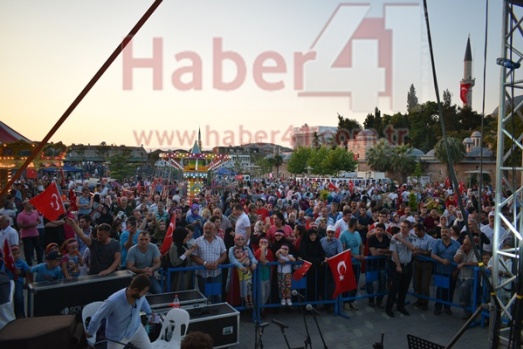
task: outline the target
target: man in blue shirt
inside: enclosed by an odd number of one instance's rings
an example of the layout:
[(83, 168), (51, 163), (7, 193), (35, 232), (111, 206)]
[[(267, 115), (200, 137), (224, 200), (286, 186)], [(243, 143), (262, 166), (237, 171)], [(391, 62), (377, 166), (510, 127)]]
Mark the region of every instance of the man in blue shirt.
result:
[[(152, 311), (144, 295), (148, 292), (150, 285), (150, 279), (144, 274), (140, 274), (135, 277), (127, 288), (118, 291), (105, 300), (101, 307), (91, 318), (86, 332), (87, 338), (96, 334), (102, 320), (106, 318), (106, 332), (105, 334), (108, 341), (107, 349), (114, 349), (123, 348), (123, 344), (131, 342), (137, 347), (143, 349), (151, 349), (152, 347), (147, 333), (141, 323), (140, 312), (143, 311), (148, 315), (152, 315)], [(121, 344), (114, 342), (115, 341), (120, 342)]]
[[(438, 277), (448, 278), (449, 284), (449, 288), (438, 287), (436, 291), (436, 298), (447, 302), (452, 303), (454, 290), (456, 285), (456, 279), (452, 277), (452, 273), (456, 268), (455, 264), (453, 263), (454, 257), (461, 246), (457, 241), (450, 238), (450, 231), (448, 227), (441, 227), (441, 239), (435, 241), (432, 248), (431, 258), (437, 261), (435, 264), (435, 278)], [(442, 312), (442, 308), (444, 308), (445, 313), (451, 315), (450, 305), (437, 302), (435, 306), (434, 314), (439, 316)]]
[[(364, 259), (363, 250), (363, 245), (360, 233), (356, 229), (358, 222), (358, 218), (350, 218), (348, 225), (348, 230), (341, 233), (340, 237), (340, 241), (342, 244), (344, 250), (350, 250), (352, 257), (352, 266), (353, 270), (356, 280), (356, 285), (360, 284), (359, 283), (359, 279), (360, 273), (361, 263)], [(353, 299), (344, 305), (344, 308), (348, 310), (358, 310), (358, 308), (352, 303), (354, 303)], [(356, 297), (357, 289), (348, 292), (348, 297)]]

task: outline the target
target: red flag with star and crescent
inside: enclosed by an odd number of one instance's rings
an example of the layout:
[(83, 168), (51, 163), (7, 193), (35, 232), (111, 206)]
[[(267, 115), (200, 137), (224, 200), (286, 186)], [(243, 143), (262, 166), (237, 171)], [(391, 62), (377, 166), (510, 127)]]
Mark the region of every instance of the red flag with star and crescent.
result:
[(53, 181), (42, 193), (35, 197), (30, 200), (31, 204), (47, 218), (48, 220), (53, 221), (57, 220), (58, 218), (66, 212), (62, 200), (55, 182)]
[(166, 253), (169, 249), (172, 244), (172, 235), (174, 230), (176, 226), (175, 219), (176, 219), (176, 215), (174, 212), (171, 216), (171, 218), (169, 226), (162, 244), (160, 251), (162, 255)]
[(312, 265), (312, 263), (308, 261), (304, 260), (303, 261), (303, 265), (302, 263), (301, 267), (296, 270), (295, 271), (293, 275), (293, 279), (297, 281), (301, 280), (307, 273), (310, 268)]
[(327, 261), (331, 269), (335, 283), (335, 289), (332, 297), (335, 298), (340, 294), (357, 288), (355, 276), (352, 267), (351, 254), (350, 250), (346, 250), (334, 256), (327, 259)]
[(3, 252), (3, 256), (5, 267), (13, 273), (15, 281), (16, 279), (17, 281), (18, 277), (19, 276), (15, 273), (16, 269), (14, 258), (8, 239), (4, 240)]
[(471, 83), (461, 83), (460, 86), (460, 97), (461, 101), (465, 104), (469, 104), (468, 101), (468, 93), (471, 86)]

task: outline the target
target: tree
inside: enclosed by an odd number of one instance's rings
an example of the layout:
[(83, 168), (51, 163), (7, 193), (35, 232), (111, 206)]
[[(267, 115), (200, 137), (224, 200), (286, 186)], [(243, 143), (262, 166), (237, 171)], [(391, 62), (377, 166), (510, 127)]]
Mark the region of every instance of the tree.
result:
[(279, 169), (283, 163), (283, 159), (281, 155), (277, 154), (279, 155), (275, 155), (273, 159), (274, 159), (274, 164), (273, 164), (276, 168), (276, 178), (279, 178)]
[(96, 148), (96, 152), (97, 156), (102, 160), (100, 161), (105, 161), (110, 149), (110, 148), (105, 141), (102, 141)]
[(408, 138), (409, 144), (413, 147), (418, 148), (426, 152), (432, 149), (437, 141), (437, 139), (434, 132), (428, 131), (439, 125), (436, 121), (434, 116), (438, 114), (438, 107), (436, 102), (426, 102), (417, 108), (416, 112), (412, 112), (408, 114), (409, 128), (409, 133)]
[(307, 168), (307, 162), (311, 156), (312, 152), (311, 148), (300, 147), (294, 151), (289, 159), (288, 166), (288, 171), (293, 174), (297, 174), (306, 173), (307, 171), (306, 166)]
[(328, 173), (327, 169), (323, 166), (323, 162), (327, 157), (329, 152), (329, 148), (323, 146), (318, 149), (313, 149), (312, 153), (309, 159), (307, 164), (312, 168), (311, 171), (315, 174), (324, 175)]
[(452, 96), (451, 92), (447, 89), (444, 91), (443, 92), (443, 101), (444, 105), (449, 106), (453, 105), (452, 104)]
[(412, 148), (406, 145), (399, 145), (394, 149), (391, 164), (391, 169), (396, 172), (399, 172), (401, 175), (403, 183), (406, 183), (407, 177), (410, 174), (414, 172), (416, 160), (414, 158), (410, 153)]
[(318, 133), (316, 132), (314, 132), (313, 135), (312, 146), (318, 150), (321, 145)]
[(111, 174), (111, 177), (121, 182), (126, 178), (136, 175), (136, 166), (138, 165), (128, 163), (132, 153), (128, 150), (121, 150), (114, 155), (109, 158)]
[(415, 111), (416, 107), (419, 105), (417, 95), (416, 97), (416, 92), (415, 88), (413, 84), (411, 84), (407, 97), (407, 109), (408, 113)]
[(381, 112), (376, 106), (374, 113), (375, 114), (368, 114), (365, 120), (363, 125), (365, 129), (370, 129), (375, 130), (377, 135), (380, 136), (383, 134), (383, 130), (385, 125), (382, 121)]
[(259, 168), (262, 174), (266, 174), (271, 172), (274, 165), (274, 158), (260, 158), (256, 163), (256, 164)]
[(384, 172), (388, 172), (391, 168), (391, 163), (393, 152), (385, 139), (380, 139), (378, 143), (373, 147), (369, 149), (366, 155), (367, 162), (370, 167), (373, 171)]
[(343, 147), (338, 147), (334, 149), (329, 149), (327, 157), (323, 161), (322, 167), (323, 166), (327, 174), (332, 175), (337, 175), (341, 171), (346, 171), (351, 172), (355, 170), (357, 163), (352, 152), (347, 152)]
[[(435, 151), (434, 156), (442, 163), (446, 164), (447, 169), (447, 173), (449, 176), (451, 170), (449, 166), (449, 156), (453, 163), (454, 164), (458, 163), (464, 158), (465, 154), (465, 147), (462, 142), (458, 139), (453, 137), (447, 137), (447, 142), (445, 142), (445, 138), (441, 138), (436, 144), (434, 148)], [(446, 147), (448, 147), (448, 156), (447, 154)]]

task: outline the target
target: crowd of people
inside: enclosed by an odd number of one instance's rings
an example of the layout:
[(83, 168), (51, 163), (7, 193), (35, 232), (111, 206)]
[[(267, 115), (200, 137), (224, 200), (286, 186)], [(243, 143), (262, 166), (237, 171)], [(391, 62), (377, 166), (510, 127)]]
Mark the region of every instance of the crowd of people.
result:
[[(356, 181), (333, 182), (308, 179), (257, 179), (247, 182), (234, 181), (219, 190), (207, 186), (197, 197), (190, 199), (185, 195), (184, 183), (167, 183), (157, 180), (136, 178), (116, 187), (104, 182), (92, 187), (70, 181), (61, 188), (66, 201), (67, 214), (52, 222), (40, 215), (30, 203), (31, 184), (19, 181), (4, 201), (0, 216), (0, 247), (7, 240), (15, 258), (16, 272), (6, 271), (16, 283), (16, 313), (19, 318), (25, 316), (23, 289), (29, 282), (51, 281), (64, 278), (71, 279), (84, 275), (108, 275), (119, 268), (148, 276), (151, 293), (162, 293), (159, 270), (162, 266), (170, 268), (200, 266), (199, 270), (172, 273), (171, 291), (198, 288), (205, 294), (209, 285), (219, 286), (208, 299), (213, 302), (238, 302), (229, 296), (233, 293), (240, 297), (239, 302), (248, 308), (253, 307), (253, 274), (256, 269), (260, 274), (260, 302), (277, 302), (286, 307), (292, 306), (291, 283), (294, 261), (305, 260), (313, 264), (307, 274), (306, 300), (315, 301), (328, 300), (334, 288), (334, 281), (326, 266), (327, 259), (347, 249), (351, 250), (353, 271), (358, 285), (361, 274), (375, 272), (378, 296), (374, 297), (375, 283), (369, 279), (365, 284), (369, 305), (383, 308), (387, 315), (394, 317), (393, 307), (406, 316), (405, 298), (412, 282), (416, 294), (422, 295), (413, 306), (427, 311), (432, 274), (451, 277), (451, 288), (438, 290), (433, 296), (443, 301), (434, 305), (434, 314), (450, 313), (454, 290), (460, 288), (460, 305), (471, 307), (473, 272), (465, 266), (478, 265), (471, 245), (477, 245), (487, 265), (492, 249), (493, 226), (492, 187), (470, 188), (462, 193), (465, 215), (458, 209), (457, 194), (451, 187), (437, 183), (422, 186), (383, 184), (378, 181), (361, 184)], [(175, 226), (170, 247), (163, 257), (160, 251), (171, 221)], [(344, 304), (346, 310), (355, 310), (360, 306), (351, 299)], [(509, 215), (513, 207), (507, 203), (502, 214)], [(359, 287), (343, 296), (355, 298)], [(235, 271), (219, 267), (230, 263), (236, 267)], [(466, 222), (470, 229), (472, 240), (466, 234)]]

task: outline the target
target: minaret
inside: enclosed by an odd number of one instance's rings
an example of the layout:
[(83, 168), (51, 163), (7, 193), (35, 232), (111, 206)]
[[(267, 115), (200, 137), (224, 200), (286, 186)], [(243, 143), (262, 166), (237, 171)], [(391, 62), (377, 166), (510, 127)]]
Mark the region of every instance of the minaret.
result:
[(472, 106), (472, 95), (473, 87), (475, 84), (475, 80), (472, 76), (472, 58), (470, 42), (470, 36), (468, 36), (464, 60), (464, 75), (461, 81), (461, 90), (465, 86), (469, 85), (468, 90), (466, 94), (466, 101), (467, 102), (463, 101), (463, 94), (462, 96), (463, 106)]
[(198, 135), (198, 145), (201, 151), (203, 148), (202, 149), (201, 135), (201, 131), (199, 126)]

